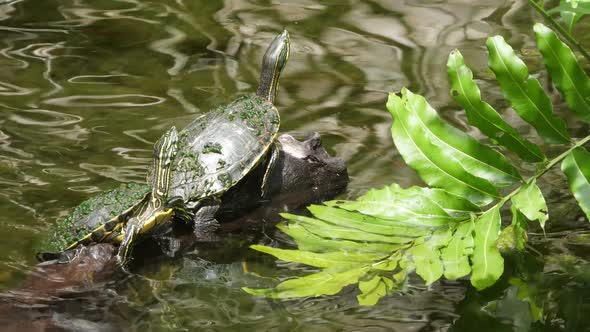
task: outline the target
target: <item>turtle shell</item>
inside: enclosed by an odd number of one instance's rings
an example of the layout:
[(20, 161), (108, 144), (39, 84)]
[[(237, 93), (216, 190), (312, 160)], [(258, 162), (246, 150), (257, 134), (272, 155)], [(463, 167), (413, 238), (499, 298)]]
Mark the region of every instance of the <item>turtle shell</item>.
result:
[(276, 138), (280, 122), (279, 113), (272, 103), (256, 95), (246, 95), (225, 106), (220, 107), (196, 119), (180, 132), (177, 145), (178, 151), (173, 161), (168, 197), (181, 196), (186, 203), (222, 194), (234, 185), (256, 166), (265, 155)]

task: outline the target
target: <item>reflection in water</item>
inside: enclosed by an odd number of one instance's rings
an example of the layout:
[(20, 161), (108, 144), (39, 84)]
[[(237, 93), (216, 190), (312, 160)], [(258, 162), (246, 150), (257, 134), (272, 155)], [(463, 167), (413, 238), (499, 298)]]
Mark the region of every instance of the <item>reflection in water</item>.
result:
[[(238, 96), (256, 90), (261, 58), (270, 38), (286, 27), (292, 38), (292, 56), (282, 78), (277, 104), (282, 116), (282, 131), (301, 137), (314, 130), (321, 133), (329, 149), (347, 161), (352, 181), (344, 197), (355, 197), (367, 189), (396, 181), (404, 186), (419, 183), (417, 176), (403, 164), (390, 139), (391, 116), (383, 109), (387, 93), (406, 86), (425, 95), (452, 122), (461, 125), (465, 121), (449, 98), (445, 64), (450, 50), (459, 47), (481, 83), (486, 100), (496, 106), (501, 95), (489, 78), (483, 44), (487, 36), (500, 33), (517, 48), (532, 48), (531, 15), (525, 0), (503, 1), (398, 1), (380, 0), (264, 2), (243, 0), (209, 1), (25, 0), (0, 3), (0, 150), (0, 209), (4, 212), (0, 224), (0, 288), (14, 288), (23, 278), (22, 274), (34, 264), (34, 246), (59, 217), (67, 214), (70, 208), (95, 193), (124, 182), (144, 180), (153, 142), (171, 124), (181, 128), (197, 115)], [(182, 330), (235, 328), (253, 330), (408, 330), (435, 331), (447, 329), (457, 318), (457, 306), (467, 290), (462, 282), (445, 283), (430, 290), (410, 289), (407, 294), (391, 296), (374, 308), (358, 307), (353, 289), (339, 297), (275, 302), (250, 297), (241, 291), (239, 286), (269, 283), (301, 270), (299, 266), (288, 266), (290, 271), (275, 271), (274, 260), (251, 253), (246, 247), (259, 239), (243, 239), (237, 246), (221, 245), (223, 251), (211, 259), (201, 258), (210, 248), (179, 260), (159, 259), (134, 278), (98, 292), (99, 296), (78, 299), (82, 311), (63, 304), (54, 316), (72, 329), (83, 327), (100, 330), (123, 327)], [(251, 269), (273, 279), (268, 281), (242, 271), (240, 260), (246, 256), (257, 265)]]
[[(83, 120), (83, 118), (79, 116), (71, 115), (48, 110), (38, 109), (32, 110), (21, 110), (20, 112), (16, 112), (8, 118), (20, 125), (29, 126), (55, 127), (69, 125), (77, 123)], [(40, 118), (37, 120), (34, 118)]]
[[(111, 108), (122, 107), (120, 108), (129, 107), (144, 107), (156, 105), (163, 102), (165, 98), (161, 98), (153, 96), (147, 96), (136, 94), (137, 95), (129, 94), (123, 95), (94, 96), (90, 95), (77, 95), (59, 98), (56, 98), (45, 100), (44, 103), (58, 106), (69, 107), (107, 107)], [(137, 102), (133, 100), (142, 100), (146, 100), (143, 102)], [(117, 100), (123, 100), (121, 101), (115, 101)]]

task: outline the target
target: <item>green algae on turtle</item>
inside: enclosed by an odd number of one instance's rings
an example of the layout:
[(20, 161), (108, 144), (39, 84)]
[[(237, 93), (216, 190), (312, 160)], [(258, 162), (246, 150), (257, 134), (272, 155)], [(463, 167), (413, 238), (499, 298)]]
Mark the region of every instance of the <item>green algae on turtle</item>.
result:
[(227, 164), (223, 159), (219, 159), (218, 162), (217, 170), (223, 169), (226, 165)]
[(196, 119), (179, 133), (178, 152), (172, 162), (172, 170), (170, 180), (170, 197), (180, 197), (184, 202), (193, 204), (203, 199), (213, 199), (222, 194), (234, 185), (264, 159), (273, 145), (277, 135), (280, 124), (278, 111), (270, 101), (258, 95), (250, 94), (238, 98), (230, 104), (216, 109)]
[(204, 154), (209, 153), (213, 153), (222, 154), (222, 148), (221, 144), (217, 143), (207, 143), (201, 152)]
[(68, 215), (58, 221), (48, 237), (44, 239), (39, 246), (40, 251), (61, 251), (80, 238), (94, 229), (97, 225), (101, 224), (125, 210), (144, 197), (146, 193), (150, 191), (151, 187), (145, 184), (129, 183), (120, 185), (117, 189), (108, 190), (81, 203)]

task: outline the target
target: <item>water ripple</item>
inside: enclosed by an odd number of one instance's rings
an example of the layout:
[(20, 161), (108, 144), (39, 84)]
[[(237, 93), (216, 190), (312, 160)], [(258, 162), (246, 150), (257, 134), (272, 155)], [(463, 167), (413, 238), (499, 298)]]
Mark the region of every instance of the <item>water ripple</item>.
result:
[[(131, 7), (123, 9), (97, 9), (81, 0), (74, 6), (70, 7), (64, 6), (60, 9), (60, 13), (67, 19), (63, 20), (55, 21), (47, 23), (51, 26), (65, 27), (69, 28), (76, 27), (88, 26), (100, 21), (111, 20), (130, 20), (153, 24), (159, 24), (159, 21), (145, 18), (140, 16), (141, 10), (149, 6), (139, 1), (124, 0), (119, 3), (131, 4)], [(139, 14), (136, 16), (132, 16), (133, 13)]]
[[(148, 164), (152, 159), (151, 150), (143, 149), (136, 149), (121, 147), (116, 147), (111, 149), (124, 159), (133, 161), (137, 162), (141, 164)], [(133, 154), (137, 154), (140, 156), (133, 156)]]
[(174, 62), (173, 66), (169, 70), (168, 68), (168, 73), (170, 76), (174, 76), (178, 75), (188, 62), (189, 56), (178, 51), (177, 46), (186, 39), (186, 34), (182, 31), (173, 27), (167, 26), (164, 30), (171, 35), (167, 38), (155, 41), (151, 43), (150, 48), (154, 50), (163, 54), (169, 55), (173, 58)]
[(104, 75), (80, 75), (72, 77), (67, 80), (69, 83), (78, 84), (106, 84), (104, 85), (112, 84), (116, 84), (119, 82), (110, 82), (109, 79), (113, 78), (128, 77), (132, 77), (132, 75), (126, 74), (108, 74)]
[(120, 182), (124, 182), (124, 183), (137, 181), (138, 182), (144, 181), (147, 168), (146, 166), (123, 166), (117, 167), (110, 165), (104, 165), (88, 163), (80, 163), (80, 168), (107, 178), (110, 178)]
[(66, 126), (82, 122), (83, 117), (44, 109), (31, 109), (29, 110), (21, 110), (17, 113), (13, 114), (8, 118), (15, 122), (22, 125), (52, 127)]
[[(344, 197), (353, 198), (371, 188), (394, 182), (407, 186), (420, 183), (416, 173), (405, 165), (390, 138), (391, 117), (384, 108), (386, 93), (407, 86), (427, 97), (435, 107), (451, 103), (445, 63), (450, 49), (460, 48), (491, 104), (504, 98), (488, 72), (484, 44), (486, 36), (499, 33), (509, 37), (517, 50), (534, 44), (526, 1), (468, 0), (436, 1), (410, 0), (327, 1), (305, 0), (293, 2), (238, 0), (193, 1), (115, 0), (0, 1), (0, 66), (3, 70), (0, 87), (0, 207), (3, 213), (0, 222), (0, 268), (0, 288), (18, 284), (33, 263), (34, 245), (58, 218), (68, 214), (73, 206), (101, 191), (129, 181), (144, 182), (152, 144), (173, 123), (180, 127), (204, 112), (257, 88), (262, 56), (271, 38), (286, 27), (292, 38), (291, 58), (282, 78), (276, 104), (281, 113), (281, 130), (303, 138), (312, 130), (321, 133), (326, 148), (346, 160), (352, 180)], [(429, 290), (410, 288), (407, 293), (386, 297), (374, 308), (359, 307), (352, 287), (339, 296), (280, 301), (253, 298), (241, 291), (240, 286), (269, 286), (293, 272), (311, 272), (300, 266), (284, 271), (269, 256), (255, 262), (270, 278), (264, 279), (242, 272), (240, 262), (249, 244), (259, 243), (260, 233), (227, 236), (240, 243), (236, 248), (224, 242), (216, 255), (210, 245), (197, 248), (192, 256), (219, 255), (218, 262), (175, 265), (178, 259), (153, 260), (151, 279), (100, 289), (106, 299), (74, 298), (80, 309), (72, 310), (72, 297), (57, 306), (68, 312), (54, 315), (83, 324), (97, 318), (96, 311), (103, 311), (101, 318), (121, 330), (208, 330), (427, 331), (447, 330), (455, 322), (467, 289), (463, 283), (436, 283)], [(574, 225), (583, 214), (569, 195), (556, 197), (561, 207), (554, 214)], [(587, 249), (583, 236), (560, 244), (562, 248), (578, 252)], [(455, 123), (465, 125), (464, 114), (443, 108), (441, 114)], [(551, 185), (564, 187), (562, 176), (553, 178)]]
[(9, 83), (0, 81), (0, 95), (7, 96), (24, 95), (28, 95), (33, 93), (39, 89), (21, 87), (14, 84)]
[[(160, 97), (143, 95), (139, 94), (122, 94), (120, 95), (107, 95), (103, 96), (97, 95), (76, 95), (49, 99), (44, 101), (44, 103), (58, 106), (69, 107), (143, 107), (156, 105), (164, 102), (167, 99)], [(145, 100), (142, 102), (125, 101), (115, 102), (108, 102), (108, 101), (120, 99), (126, 100), (130, 99)]]

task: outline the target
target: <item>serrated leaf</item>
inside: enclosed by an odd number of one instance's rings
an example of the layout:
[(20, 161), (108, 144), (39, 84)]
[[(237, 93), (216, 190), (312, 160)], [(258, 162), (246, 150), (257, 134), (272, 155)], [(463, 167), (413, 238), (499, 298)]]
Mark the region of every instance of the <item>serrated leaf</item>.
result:
[(338, 250), (362, 253), (388, 254), (394, 251), (404, 248), (407, 245), (400, 245), (384, 243), (378, 243), (362, 241), (360, 242), (338, 239), (334, 240), (318, 236), (310, 232), (300, 224), (292, 223), (288, 224), (284, 223), (276, 226), (286, 234), (293, 238), (296, 242), (300, 250), (319, 252), (330, 252)]
[(444, 275), (447, 279), (454, 280), (467, 275), (471, 272), (471, 267), (469, 261), (469, 257), (473, 251), (474, 243), (473, 236), (474, 224), (472, 220), (470, 220), (460, 224), (455, 231), (448, 245), (441, 250), (441, 256), (444, 267)]
[(495, 143), (501, 145), (514, 152), (521, 158), (526, 161), (537, 162), (546, 159), (539, 147), (521, 137), (514, 128), (504, 121), (494, 108), (482, 100), (480, 90), (474, 81), (472, 71), (466, 66), (462, 54), (457, 50), (453, 50), (450, 54), (448, 59), (447, 66), (448, 75), (451, 82), (451, 94), (455, 100), (465, 109), (469, 123), (478, 128)]
[(439, 279), (443, 274), (443, 264), (441, 260), (441, 255), (440, 248), (447, 245), (451, 238), (451, 232), (449, 228), (437, 231), (429, 238), (425, 239), (424, 243), (415, 246), (409, 249), (409, 253), (415, 266), (417, 274), (424, 279), (426, 284), (429, 285)]
[(471, 257), (472, 265), (472, 269), (471, 284), (479, 290), (484, 289), (492, 285), (499, 279), (503, 272), (504, 266), (504, 261), (496, 245), (500, 230), (501, 222), (499, 205), (486, 212), (475, 221), (474, 251)]
[(489, 53), (489, 66), (495, 74), (504, 95), (521, 118), (533, 126), (541, 137), (549, 143), (566, 143), (571, 140), (568, 135), (564, 121), (554, 115), (552, 104), (550, 99), (542, 88), (538, 80), (529, 75), (528, 69), (524, 63), (515, 53), (511, 46), (507, 44), (501, 35), (488, 38), (486, 43)]
[(498, 185), (508, 185), (520, 180), (520, 176), (516, 170), (502, 155), (455, 128), (443, 122), (437, 114), (428, 104), (422, 96), (416, 95), (404, 88), (402, 92), (402, 98), (393, 94), (389, 95), (387, 107), (394, 118), (392, 129), (392, 135), (397, 148), (407, 164), (416, 170), (424, 181), (432, 186), (442, 188), (450, 192), (467, 198), (478, 205), (483, 205), (498, 197), (498, 193), (490, 181)]
[(367, 281), (363, 281), (359, 282), (359, 288), (361, 292), (357, 297), (359, 304), (367, 306), (371, 306), (376, 304), (381, 298), (389, 293), (395, 286), (394, 281), (386, 277), (380, 276), (374, 276), (371, 280)]
[(545, 222), (548, 218), (548, 209), (542, 193), (536, 184), (536, 180), (534, 178), (533, 180), (521, 187), (517, 194), (512, 197), (512, 204), (531, 221), (538, 220), (544, 231)]
[(284, 298), (303, 297), (327, 295), (333, 295), (339, 292), (346, 286), (352, 284), (356, 284), (359, 280), (369, 269), (368, 267), (361, 267), (348, 270), (327, 269), (321, 272), (316, 273), (303, 277), (291, 279), (282, 282), (274, 288), (258, 289), (254, 289), (246, 287), (242, 288), (246, 292), (253, 295), (259, 295), (277, 299), (278, 298)]
[(392, 236), (388, 236), (366, 232), (356, 229), (342, 227), (317, 219), (285, 213), (280, 215), (286, 219), (298, 222), (310, 232), (318, 236), (330, 239), (341, 239), (358, 241), (377, 242), (397, 244), (409, 243), (413, 239), (409, 237)]
[(577, 201), (579, 205), (586, 215), (587, 218), (590, 219), (590, 154), (585, 149), (580, 147), (572, 151), (563, 161), (561, 165), (562, 170), (568, 178), (569, 187)]
[[(388, 220), (393, 220), (404, 225), (426, 226), (431, 227), (441, 226), (467, 218), (469, 213), (481, 211), (478, 207), (462, 197), (452, 194), (441, 189), (414, 187), (404, 189), (395, 183), (382, 189), (371, 189), (365, 194), (354, 201), (329, 201), (325, 205), (334, 206), (351, 211), (358, 211), (364, 214)], [(397, 224), (390, 222), (391, 226)]]
[(279, 259), (289, 262), (295, 262), (317, 267), (329, 267), (338, 266), (344, 268), (350, 268), (370, 263), (384, 258), (384, 255), (375, 254), (359, 253), (342, 251), (323, 253), (317, 253), (308, 251), (298, 250), (282, 249), (259, 245), (250, 245), (252, 249), (272, 255)]
[(554, 83), (565, 99), (570, 109), (587, 122), (590, 122), (590, 80), (578, 63), (574, 54), (570, 48), (559, 39), (553, 31), (541, 23), (536, 23), (534, 27), (537, 43), (545, 64)]
[(315, 217), (336, 225), (340, 227), (345, 227), (357, 229), (369, 233), (373, 233), (383, 235), (397, 236), (416, 237), (425, 235), (431, 232), (431, 228), (418, 227), (414, 225), (406, 225), (387, 220), (385, 220), (357, 212), (352, 212), (347, 210), (321, 205), (312, 205), (307, 208)]

